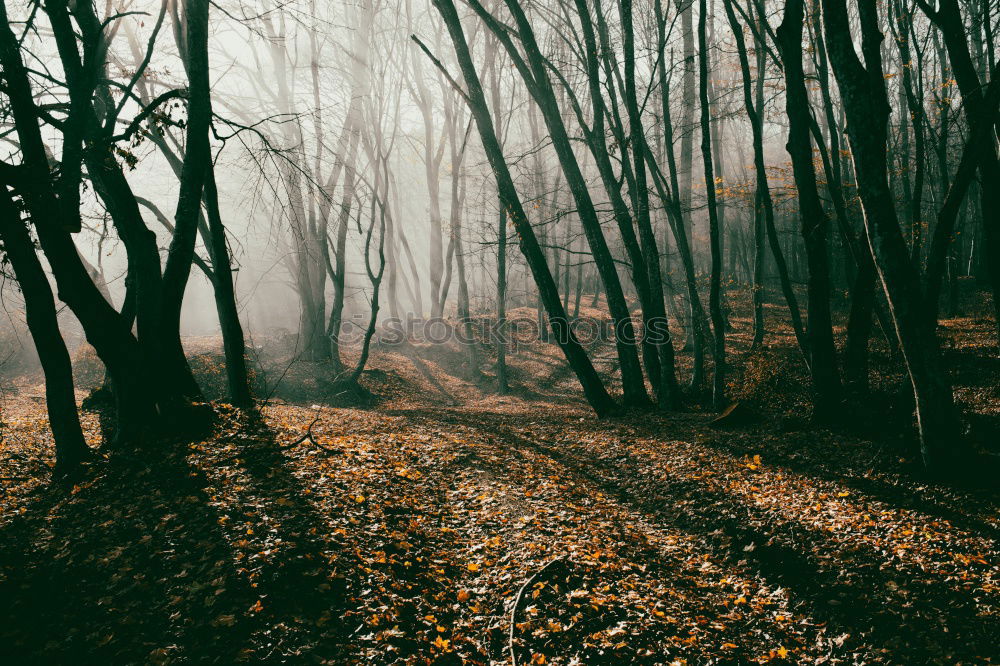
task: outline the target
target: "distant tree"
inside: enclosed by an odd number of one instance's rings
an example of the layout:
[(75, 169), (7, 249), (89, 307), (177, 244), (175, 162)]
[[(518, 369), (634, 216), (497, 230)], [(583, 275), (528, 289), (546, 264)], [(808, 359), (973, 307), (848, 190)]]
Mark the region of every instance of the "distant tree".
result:
[(808, 264), (808, 342), (804, 345), (815, 391), (814, 415), (822, 420), (829, 420), (838, 414), (841, 395), (829, 300), (830, 288), (827, 239), (828, 218), (822, 204), (817, 185), (810, 131), (812, 120), (802, 61), (804, 6), (802, 0), (786, 0), (783, 20), (777, 31), (778, 44), (784, 65), (786, 110), (789, 122), (787, 149), (791, 157)]
[(462, 24), (452, 0), (435, 0), (434, 5), (440, 13), (451, 37), (466, 86), (465, 96), (476, 122), (483, 146), (495, 175), (502, 204), (517, 231), (520, 247), (534, 278), (547, 313), (555, 338), (580, 382), (588, 402), (598, 415), (606, 415), (614, 411), (616, 406), (584, 350), (574, 335), (558, 294), (557, 288), (515, 187), (495, 133), (495, 126), (486, 101), (481, 82), (470, 53)]

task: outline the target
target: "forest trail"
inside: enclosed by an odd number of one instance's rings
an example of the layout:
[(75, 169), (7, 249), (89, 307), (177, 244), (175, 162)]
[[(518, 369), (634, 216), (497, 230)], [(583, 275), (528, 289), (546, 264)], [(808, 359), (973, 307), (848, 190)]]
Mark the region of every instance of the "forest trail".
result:
[(994, 632), (1000, 610), (997, 495), (924, 484), (906, 475), (896, 453), (872, 450), (871, 443), (790, 421), (725, 431), (710, 429), (706, 413), (595, 419), (583, 407), (494, 396), (472, 399), (462, 406), (407, 406), (379, 411), (272, 405), (265, 410), (265, 424), (250, 427), (229, 411), (214, 437), (150, 464), (121, 458), (100, 466), (68, 493), (44, 486), (21, 496), (10, 494), (0, 528), (1, 649), (8, 657), (57, 660), (88, 654), (94, 663), (218, 661), (317, 663), (484, 663), (510, 661), (511, 609), (523, 583), (557, 558), (525, 592), (513, 623), (517, 663), (871, 663), (982, 663), (997, 657)]
[(224, 0), (54, 1), (0, 3), (0, 480), (0, 666), (30, 664), (741, 664), (995, 664), (1000, 662), (1000, 236), (1000, 0), (877, 2), (873, 0), (479, 1), (228, 2)]

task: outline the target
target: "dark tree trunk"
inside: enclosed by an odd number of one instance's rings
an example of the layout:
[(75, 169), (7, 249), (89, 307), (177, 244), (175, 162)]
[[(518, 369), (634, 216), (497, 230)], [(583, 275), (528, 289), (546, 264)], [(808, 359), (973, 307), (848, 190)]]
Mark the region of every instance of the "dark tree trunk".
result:
[(210, 92), (208, 46), (208, 0), (185, 0), (183, 20), (185, 36), (182, 42), (181, 58), (188, 78), (188, 108), (184, 157), (180, 175), (180, 188), (175, 215), (175, 227), (162, 277), (161, 311), (159, 316), (164, 354), (170, 359), (169, 367), (181, 370), (175, 378), (178, 390), (189, 399), (201, 399), (201, 392), (188, 366), (181, 341), (180, 326), (182, 304), (193, 260), (198, 232), (198, 223), (206, 175), (211, 163), (211, 154), (208, 134), (212, 111)]
[(90, 453), (85, 441), (78, 415), (70, 357), (59, 329), (54, 300), (48, 280), (35, 252), (32, 241), (16, 206), (8, 193), (6, 184), (1, 184), (0, 191), (0, 235), (5, 253), (10, 262), (23, 295), (27, 324), (41, 363), (45, 379), (46, 402), (56, 455), (55, 474), (62, 475), (72, 473), (81, 462), (89, 457)]
[(505, 396), (510, 390), (507, 370), (506, 353), (507, 348), (506, 331), (507, 265), (507, 232), (506, 228), (507, 216), (502, 204), (498, 216), (498, 241), (497, 264), (498, 273), (497, 284), (497, 308), (496, 345), (497, 361), (496, 368), (498, 393)]
[[(984, 93), (984, 86), (970, 52), (965, 27), (957, 0), (939, 0), (936, 12), (923, 0), (917, 2), (940, 30), (946, 46), (954, 78), (962, 95), (964, 112), (970, 128), (984, 122), (995, 127), (999, 122), (996, 101), (988, 101)], [(997, 342), (1000, 347), (1000, 184), (1000, 162), (997, 151), (997, 135), (995, 129), (989, 133), (988, 140), (980, 141), (977, 145), (979, 161), (979, 172), (983, 185), (979, 190), (984, 244), (989, 278), (993, 299)], [(995, 65), (991, 76), (996, 79), (997, 72)]]
[[(753, 141), (757, 214), (763, 218), (763, 229), (767, 232), (784, 296), (789, 309), (793, 330), (802, 353), (808, 364), (810, 358), (808, 341), (803, 327), (796, 297), (789, 278), (787, 268), (777, 235), (774, 220), (774, 209), (769, 187), (764, 154), (762, 111), (754, 102), (751, 93), (750, 70), (742, 29), (737, 20), (730, 1), (726, 0), (725, 8), (736, 39), (743, 79), (744, 105), (751, 123)], [(759, 330), (761, 341), (763, 336), (763, 306), (759, 301), (759, 297), (755, 297), (755, 332), (754, 345), (758, 346), (756, 317), (760, 318)], [(757, 247), (762, 248), (763, 238), (757, 238)], [(759, 56), (758, 63), (762, 63), (763, 59)], [(758, 94), (759, 100), (763, 96)]]
[[(34, 104), (31, 87), (21, 58), (17, 39), (10, 29), (5, 7), (0, 6), (0, 63), (3, 67), (11, 113), (24, 159), (21, 169), (25, 174), (14, 187), (25, 203), (29, 216), (37, 231), (42, 248), (54, 273), (59, 297), (70, 307), (83, 327), (88, 341), (93, 345), (111, 377), (116, 403), (115, 439), (117, 444), (134, 443), (146, 432), (158, 426), (157, 403), (162, 394), (149, 380), (151, 371), (160, 366), (149, 362), (131, 331), (132, 321), (118, 313), (105, 299), (82, 263), (69, 233), (79, 225), (79, 208), (73, 195), (63, 200), (56, 193), (48, 172), (48, 161), (38, 122), (38, 112)], [(64, 163), (70, 156), (64, 151)]]
[[(655, 0), (654, 6), (657, 17), (657, 35), (660, 64), (658, 71), (658, 78), (664, 135), (664, 148), (670, 181), (668, 189), (665, 179), (653, 160), (650, 151), (646, 153), (659, 195), (667, 209), (668, 219), (682, 263), (689, 302), (690, 324), (688, 333), (693, 357), (693, 365), (690, 386), (696, 388), (702, 385), (704, 378), (704, 341), (708, 327), (697, 285), (696, 270), (686, 227), (690, 221), (691, 160), (692, 150), (691, 144), (694, 101), (694, 55), (691, 0), (679, 0), (678, 7), (681, 17), (685, 54), (682, 92), (688, 102), (683, 105), (681, 149), (681, 164), (679, 168), (674, 155), (674, 132), (671, 115), (666, 61), (667, 15), (662, 9), (661, 0)], [(668, 190), (673, 191), (673, 197), (669, 196)]]
[[(916, 71), (918, 78), (923, 76), (921, 60), (914, 62), (911, 55), (910, 40), (913, 33), (913, 14), (903, 7), (902, 2), (896, 0), (888, 5), (895, 19), (896, 30), (895, 38), (902, 67), (902, 83), (900, 92), (902, 100), (900, 111), (901, 121), (905, 125), (904, 114), (909, 116), (913, 131), (914, 145), (913, 165), (914, 177), (911, 185), (909, 177), (909, 150), (904, 150), (904, 199), (907, 203), (910, 229), (911, 257), (919, 271), (921, 266), (923, 244), (924, 224), (922, 217), (922, 205), (926, 166), (925, 128), (926, 124), (922, 94), (918, 95), (914, 89), (913, 72)], [(894, 24), (890, 20), (890, 27)]]
[(959, 418), (948, 379), (940, 365), (938, 344), (933, 332), (926, 325), (918, 274), (910, 259), (888, 186), (886, 146), (889, 108), (880, 52), (882, 39), (874, 0), (860, 0), (859, 6), (864, 64), (859, 60), (853, 46), (845, 0), (823, 0), (826, 36), (830, 58), (848, 119), (848, 131), (859, 191), (876, 266), (890, 309), (913, 390), (923, 463), (928, 470), (939, 472), (956, 468), (967, 452), (961, 441)]
[[(754, 323), (752, 345), (752, 349), (759, 349), (763, 344), (766, 329), (764, 314), (765, 288), (764, 284), (765, 258), (765, 240), (766, 236), (764, 203), (759, 190), (755, 195), (753, 238), (752, 301)], [(758, 75), (755, 83), (754, 96), (754, 107), (758, 114), (757, 120), (759, 125), (760, 114), (764, 107), (764, 84), (765, 78), (763, 74), (766, 63), (764, 49), (757, 43), (755, 49)], [(755, 171), (757, 178), (756, 190), (760, 189), (760, 174), (756, 165), (756, 139), (755, 141)], [(769, 197), (770, 193), (766, 180), (766, 169), (763, 184)], [(748, 72), (744, 71), (744, 80)]]
[[(844, 352), (844, 381), (854, 392), (865, 393), (868, 383), (868, 350), (872, 326), (873, 312), (877, 314), (886, 337), (891, 340), (888, 333), (892, 328), (887, 314), (878, 305), (875, 292), (876, 274), (866, 230), (862, 229), (860, 238), (855, 234), (845, 201), (843, 181), (844, 166), (841, 160), (840, 125), (835, 114), (829, 79), (829, 69), (826, 46), (822, 31), (821, 12), (817, 9), (813, 14), (813, 36), (817, 72), (829, 139), (828, 152), (817, 135), (830, 197), (833, 203), (842, 244), (846, 246), (855, 273), (850, 285), (851, 303)], [(814, 126), (814, 135), (818, 133)]]
[[(477, 0), (471, 0), (470, 5), (500, 40), (517, 67), (531, 94), (542, 113), (556, 153), (575, 203), (592, 254), (602, 279), (616, 333), (616, 347), (621, 368), (624, 405), (631, 407), (647, 407), (650, 403), (644, 381), (631, 316), (613, 257), (607, 243), (584, 177), (574, 152), (549, 79), (548, 71), (531, 27), (520, 5), (514, 0), (505, 0), (518, 28), (520, 40), (528, 60), (522, 59), (505, 28), (497, 25), (496, 21)], [(560, 302), (559, 310), (564, 312)]]
[(214, 270), (213, 290), (221, 329), (226, 365), (227, 383), (230, 400), (234, 406), (244, 409), (254, 407), (247, 362), (244, 332), (239, 317), (229, 251), (226, 238), (226, 230), (220, 213), (214, 167), (210, 165), (207, 172), (204, 191), (209, 227), (208, 249)]
[(990, 137), (1000, 98), (1000, 77), (993, 76), (983, 98), (984, 108), (993, 109), (993, 116), (987, 115), (974, 118), (958, 167), (939, 212), (930, 247), (925, 282), (925, 299), (928, 310), (928, 325), (935, 329), (938, 321), (940, 293), (947, 262), (955, 241), (956, 221), (966, 202), (966, 195), (973, 183), (977, 168), (981, 160), (981, 143), (993, 141)]
[(358, 132), (352, 127), (348, 151), (344, 167), (344, 189), (337, 227), (334, 254), (335, 265), (328, 265), (333, 289), (333, 298), (326, 334), (330, 342), (330, 356), (334, 376), (340, 375), (345, 370), (342, 357), (341, 340), (344, 304), (346, 289), (346, 240), (356, 188), (355, 162), (359, 138)]
[(710, 301), (709, 305), (714, 337), (714, 351), (713, 404), (716, 409), (724, 408), (726, 401), (726, 393), (725, 324), (722, 311), (721, 294), (721, 243), (712, 155), (711, 128), (711, 113), (708, 91), (708, 76), (707, 13), (706, 0), (699, 0), (698, 40), (699, 50), (699, 82), (701, 145), (709, 222), (709, 229), (711, 256)]
[(806, 348), (814, 390), (814, 415), (824, 421), (834, 416), (841, 398), (829, 298), (830, 285), (826, 236), (828, 221), (817, 188), (809, 130), (811, 119), (802, 61), (804, 9), (802, 0), (787, 0), (783, 20), (777, 31), (778, 44), (783, 60), (786, 85), (786, 112), (790, 121), (787, 148), (792, 160), (794, 178), (798, 195), (803, 238), (805, 242), (808, 266), (808, 344)]
[(659, 252), (650, 215), (645, 153), (649, 151), (643, 131), (635, 79), (635, 58), (634, 35), (632, 23), (632, 0), (621, 0), (622, 29), (624, 37), (625, 100), (629, 121), (635, 183), (636, 213), (649, 293), (644, 312), (646, 333), (657, 352), (659, 376), (652, 379), (657, 389), (658, 403), (661, 409), (673, 409), (679, 402), (673, 344), (670, 336), (665, 306)]
[[(212, 284), (215, 303), (223, 339), (229, 396), (233, 404), (242, 408), (249, 408), (253, 404), (245, 354), (245, 339), (239, 319), (234, 287), (231, 272), (231, 263), (224, 226), (222, 222), (214, 176), (214, 166), (209, 158), (202, 195), (205, 214), (198, 210), (197, 229), (209, 253), (212, 268), (193, 252), (192, 260), (202, 271)], [(146, 136), (158, 147), (179, 180), (183, 173), (184, 164), (177, 152), (168, 145), (166, 135), (155, 132), (146, 132)], [(136, 200), (140, 205), (150, 210), (173, 237), (176, 229), (159, 208), (149, 200), (137, 195)], [(144, 54), (133, 32), (129, 30), (127, 34), (137, 67), (143, 60)], [(146, 106), (152, 104), (152, 96), (141, 80), (136, 87), (140, 98)], [(130, 312), (134, 311), (134, 294), (126, 299)], [(225, 267), (216, 275), (217, 267)], [(134, 292), (134, 279), (131, 283)]]
[[(682, 212), (688, 224), (691, 224), (693, 168), (694, 132), (695, 121), (694, 114), (697, 94), (696, 71), (697, 71), (694, 29), (694, 0), (675, 0), (681, 25), (682, 41), (682, 96), (683, 102), (680, 123), (681, 143), (678, 173), (679, 187), (674, 187)], [(657, 13), (666, 21), (666, 12)]]
[[(580, 105), (573, 100), (579, 121), (584, 130), (603, 184), (611, 202), (616, 223), (629, 259), (631, 277), (641, 305), (644, 327), (648, 330), (657, 310), (653, 288), (649, 281), (644, 247), (637, 238), (634, 227), (639, 218), (640, 205), (636, 177), (629, 159), (621, 162), (622, 178), (616, 175), (607, 142), (605, 120), (609, 121), (609, 128), (618, 146), (631, 146), (631, 137), (627, 135), (617, 109), (617, 91), (613, 84), (608, 86), (610, 104), (605, 104), (600, 72), (602, 62), (606, 80), (623, 82), (617, 74), (617, 65), (601, 3), (597, 2), (594, 8), (600, 47), (599, 48), (587, 3), (577, 0), (576, 5), (581, 24), (587, 56), (586, 62), (588, 88), (593, 109), (593, 121), (589, 130)], [(644, 338), (642, 346), (644, 364), (654, 390), (658, 392), (661, 378), (661, 365), (659, 356), (648, 338)], [(635, 221), (622, 194), (622, 186), (627, 182), (629, 186), (629, 194), (635, 214)], [(571, 94), (572, 89), (563, 79), (566, 88)]]

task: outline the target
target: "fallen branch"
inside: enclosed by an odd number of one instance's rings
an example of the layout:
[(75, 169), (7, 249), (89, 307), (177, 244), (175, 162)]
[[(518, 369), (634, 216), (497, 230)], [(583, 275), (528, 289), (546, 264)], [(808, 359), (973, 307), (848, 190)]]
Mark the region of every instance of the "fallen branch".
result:
[(313, 445), (331, 455), (341, 453), (341, 450), (329, 447), (321, 443), (312, 433), (312, 429), (320, 419), (318, 415), (309, 425), (305, 434), (296, 440), (288, 444), (278, 447), (282, 450), (294, 448), (299, 445), (307, 441), (311, 442)]
[(516, 628), (516, 617), (526, 591), (530, 587), (541, 578), (549, 570), (559, 563), (565, 561), (565, 556), (560, 556), (551, 560), (526, 580), (519, 590), (515, 599), (513, 607), (511, 611), (508, 646), (511, 659), (512, 666), (517, 666), (518, 662), (514, 643)]
[[(320, 448), (332, 454), (340, 452), (321, 445), (316, 439), (312, 432), (313, 428), (320, 419), (317, 415), (309, 425), (305, 433), (300, 437), (292, 442), (276, 446), (279, 451), (291, 449), (299, 445), (308, 440)], [(244, 445), (235, 453), (215, 461), (214, 465), (220, 465), (227, 464), (245, 456), (249, 452), (251, 444), (255, 443), (256, 439)], [(243, 431), (240, 427), (234, 432), (220, 440), (220, 442), (225, 442)]]
[(317, 415), (307, 427), (305, 434), (289, 444), (283, 445), (279, 448), (284, 449), (288, 449), (293, 448), (308, 440), (316, 444), (316, 441), (311, 430), (321, 418)]

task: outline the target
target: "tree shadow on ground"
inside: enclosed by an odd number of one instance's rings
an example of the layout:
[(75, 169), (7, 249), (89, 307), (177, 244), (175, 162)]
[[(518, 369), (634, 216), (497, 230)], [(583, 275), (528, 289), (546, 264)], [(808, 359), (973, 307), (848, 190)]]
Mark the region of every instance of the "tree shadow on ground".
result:
[(336, 575), (337, 549), (348, 547), (333, 540), (324, 520), (307, 500), (299, 481), (286, 469), (284, 457), (271, 432), (259, 426), (240, 432), (241, 453), (233, 459), (216, 461), (239, 476), (238, 492), (222, 501), (232, 480), (192, 464), (185, 443), (163, 443), (159, 453), (140, 458), (118, 454), (71, 489), (53, 484), (41, 489), (22, 514), (0, 529), (0, 663), (163, 663), (179, 661), (226, 664), (284, 662), (307, 657), (336, 662), (344, 653), (344, 627), (340, 621), (347, 605), (343, 575)]
[(961, 657), (974, 659), (997, 654), (994, 620), (977, 614), (977, 603), (971, 589), (961, 590), (940, 576), (897, 577), (892, 555), (862, 542), (848, 544), (839, 537), (794, 521), (781, 519), (724, 492), (714, 491), (695, 478), (650, 473), (649, 463), (616, 446), (595, 458), (593, 448), (563, 446), (522, 435), (498, 417), (450, 412), (437, 418), (489, 433), (507, 446), (525, 449), (543, 455), (614, 499), (645, 514), (650, 521), (700, 537), (715, 554), (771, 583), (772, 587), (785, 587), (793, 594), (803, 613), (826, 624), (831, 635), (850, 634), (850, 643), (864, 643), (892, 651), (901, 663), (923, 663), (933, 658), (952, 662)]
[(337, 570), (338, 556), (348, 548), (346, 540), (336, 538), (327, 524), (327, 519), (314, 509), (302, 484), (287, 468), (287, 461), (272, 431), (258, 424), (243, 434), (243, 449), (234, 460), (219, 461), (218, 467), (234, 473), (220, 479), (220, 503), (224, 508), (235, 549), (234, 559), (253, 588), (255, 634), (252, 640), (255, 661), (280, 661), (308, 657), (319, 661), (339, 658), (343, 652), (344, 627), (338, 619), (344, 613), (346, 582), (342, 573)]
[[(267, 659), (290, 659), (337, 663), (364, 658), (367, 650), (388, 650), (399, 658), (426, 657), (436, 635), (424, 618), (433, 611), (437, 623), (448, 626), (457, 612), (451, 582), (465, 573), (464, 562), (454, 562), (448, 554), (457, 550), (455, 529), (444, 529), (450, 477), (443, 473), (435, 484), (424, 478), (418, 499), (411, 494), (389, 494), (378, 499), (356, 496), (351, 479), (364, 474), (370, 493), (376, 487), (389, 488), (394, 483), (410, 483), (391, 459), (373, 460), (362, 455), (363, 467), (354, 468), (350, 462), (338, 460), (337, 467), (347, 475), (327, 474), (316, 460), (328, 456), (352, 456), (359, 452), (333, 448), (310, 436), (295, 445), (277, 445), (274, 433), (262, 429), (236, 464), (245, 473), (237, 483), (247, 482), (237, 494), (232, 510), (250, 519), (255, 535), (269, 533), (266, 543), (254, 543), (257, 553), (245, 561), (263, 604), (260, 618), (269, 631)], [(450, 663), (443, 654), (437, 663)]]
[(219, 617), (219, 608), (246, 608), (252, 601), (251, 590), (239, 575), (213, 511), (206, 511), (206, 479), (175, 452), (139, 459), (120, 456), (92, 471), (92, 476), (70, 489), (52, 485), (42, 489), (21, 515), (0, 529), (0, 661), (7, 663), (161, 663), (185, 652), (211, 664), (236, 662), (248, 635), (249, 625), (241, 616)]
[(441, 394), (448, 405), (453, 406), (457, 406), (461, 404), (459, 400), (447, 390), (447, 388), (440, 382), (426, 362), (411, 348), (408, 347), (403, 349), (403, 354), (410, 360), (413, 365), (430, 384)]
[[(50, 485), (37, 492), (22, 514), (0, 527), (0, 663), (158, 663), (194, 661), (201, 663), (342, 663), (362, 653), (370, 640), (371, 588), (391, 589), (396, 623), (416, 626), (428, 610), (430, 596), (455, 593), (433, 576), (456, 576), (462, 567), (445, 562), (434, 568), (412, 565), (407, 559), (425, 562), (448, 548), (449, 536), (436, 527), (414, 532), (411, 520), (420, 513), (397, 505), (374, 506), (358, 521), (316, 506), (318, 492), (354, 504), (349, 488), (317, 471), (290, 464), (287, 444), (280, 444), (274, 432), (258, 423), (240, 423), (231, 433), (200, 443), (163, 443), (157, 454), (141, 459), (120, 454), (95, 469), (73, 489)], [(382, 638), (400, 655), (426, 654), (428, 640), (399, 632)], [(337, 455), (339, 451), (316, 446), (298, 441), (295, 455)], [(448, 502), (442, 491), (423, 500), (444, 507)], [(406, 532), (406, 545), (392, 534)], [(307, 484), (295, 474), (314, 475)]]
[(761, 453), (761, 441), (771, 442), (767, 447), (768, 462), (804, 476), (834, 482), (897, 508), (921, 512), (947, 521), (957, 528), (1000, 542), (1000, 528), (982, 517), (1000, 498), (996, 485), (966, 484), (929, 484), (919, 465), (919, 459), (911, 453), (912, 462), (900, 464), (900, 452), (896, 446), (877, 446), (867, 441), (835, 442), (832, 437), (816, 437), (817, 430), (807, 429), (796, 432), (784, 432), (764, 424), (739, 431), (722, 432), (698, 441), (703, 444), (719, 451), (738, 456), (750, 456)]
[[(183, 443), (163, 444), (162, 453), (142, 459), (118, 456), (70, 491), (53, 486), (40, 491), (20, 516), (0, 527), (0, 663), (158, 663), (170, 660), (215, 663), (338, 663), (361, 658), (373, 632), (364, 613), (373, 590), (392, 587), (394, 624), (414, 628), (433, 606), (441, 624), (449, 624), (455, 589), (442, 586), (428, 567), (408, 566), (409, 562), (440, 560), (441, 580), (458, 580), (464, 568), (441, 553), (463, 551), (441, 527), (448, 511), (447, 483), (467, 467), (504, 479), (511, 471), (469, 452), (444, 463), (437, 486), (426, 486), (419, 504), (354, 502), (348, 481), (288, 456), (323, 458), (347, 453), (316, 442), (281, 444), (276, 433), (258, 424), (241, 423), (228, 435), (212, 439), (194, 454)], [(859, 541), (848, 548), (839, 537), (778, 516), (697, 479), (658, 471), (623, 446), (578, 447), (519, 431), (509, 414), (436, 409), (393, 412), (412, 424), (468, 428), (532, 465), (541, 460), (579, 480), (579, 493), (602, 492), (664, 530), (689, 533), (736, 570), (788, 588), (803, 614), (827, 624), (829, 634), (850, 633), (851, 641), (890, 650), (900, 663), (950, 662), (995, 654), (992, 623), (976, 614), (974, 595), (929, 574), (902, 581), (891, 556)], [(614, 441), (619, 426), (684, 439), (704, 431), (702, 414), (673, 419), (611, 420), (572, 426), (599, 430)], [(401, 633), (387, 636), (397, 656), (426, 655), (428, 636)], [(566, 413), (532, 413), (541, 428), (567, 429)], [(656, 576), (686, 584), (649, 555)], [(384, 483), (407, 483), (390, 464), (383, 464)], [(331, 498), (352, 509), (350, 523)], [(361, 456), (366, 473), (378, 462)]]

